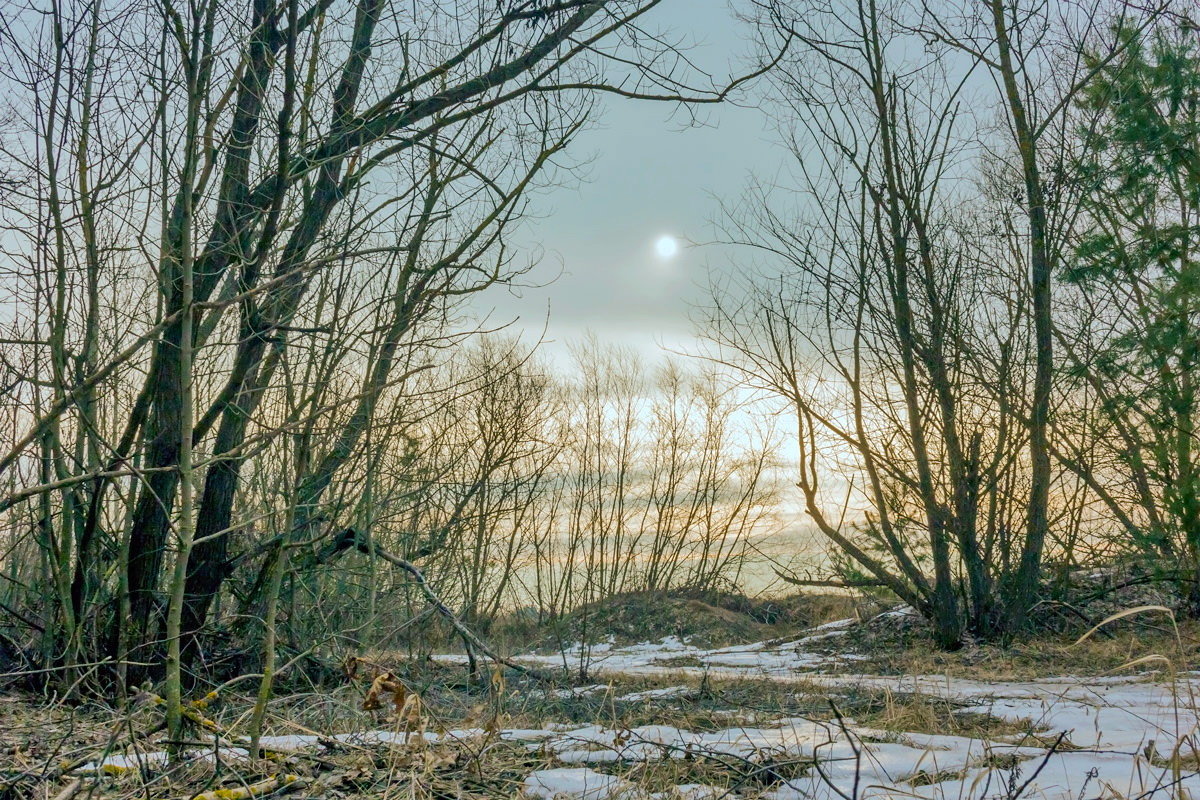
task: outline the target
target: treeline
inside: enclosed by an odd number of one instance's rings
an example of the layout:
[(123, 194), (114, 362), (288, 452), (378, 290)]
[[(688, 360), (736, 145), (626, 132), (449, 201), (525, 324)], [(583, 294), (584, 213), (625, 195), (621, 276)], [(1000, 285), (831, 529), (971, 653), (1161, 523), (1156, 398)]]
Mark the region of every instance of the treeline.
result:
[[(361, 471), (344, 490), (348, 507), (326, 506), (338, 525), (354, 525), (380, 546), (418, 564), (441, 595), (469, 623), (484, 631), (497, 617), (520, 609), (534, 621), (549, 622), (584, 604), (619, 593), (681, 588), (712, 589), (735, 584), (757, 541), (775, 531), (779, 487), (778, 442), (773, 430), (756, 425), (729, 381), (714, 370), (669, 360), (650, 370), (638, 353), (587, 340), (572, 348), (571, 363), (554, 366), (509, 340), (489, 337), (463, 347), (450, 363), (426, 374), (395, 407), (404, 413), (373, 428)], [(288, 591), (312, 592), (288, 613), (301, 618), (330, 613), (338, 615), (336, 624), (323, 623), (315, 629), (330, 633), (359, 627), (384, 612), (380, 625), (403, 625), (407, 618), (391, 619), (414, 593), (404, 576), (380, 570), (362, 554), (308, 575), (293, 573)], [(232, 539), (244, 551), (263, 537), (254, 529)], [(261, 507), (286, 509), (286, 497), (260, 499)], [(249, 573), (241, 580), (261, 586)]]

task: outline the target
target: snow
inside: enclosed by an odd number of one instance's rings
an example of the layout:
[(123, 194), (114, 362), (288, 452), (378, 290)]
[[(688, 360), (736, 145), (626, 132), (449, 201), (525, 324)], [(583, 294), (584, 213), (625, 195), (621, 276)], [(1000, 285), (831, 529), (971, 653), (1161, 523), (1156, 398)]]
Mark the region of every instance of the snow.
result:
[(522, 796), (533, 799), (547, 800), (716, 800), (728, 796), (728, 792), (725, 788), (698, 784), (682, 784), (663, 792), (647, 794), (627, 780), (597, 772), (588, 768), (558, 768), (532, 772), (525, 780), (522, 789)]
[[(652, 676), (673, 674), (747, 676), (751, 673), (765, 677), (794, 675), (797, 671), (816, 670), (860, 659), (859, 655), (848, 653), (816, 653), (806, 648), (816, 643), (844, 635), (855, 620), (843, 619), (817, 627), (796, 640), (762, 642), (712, 649), (703, 649), (675, 636), (618, 647), (612, 640), (588, 646), (577, 642), (558, 655), (532, 654), (520, 656), (519, 661), (551, 669), (586, 664), (590, 675), (641, 675)], [(599, 686), (573, 690), (579, 692), (599, 691)], [(556, 696), (567, 697), (570, 690), (556, 690)], [(441, 656), (442, 660), (453, 661), (457, 656)]]
[[(768, 758), (817, 759), (821, 768), (776, 785), (760, 796), (768, 800), (839, 798), (858, 785), (860, 797), (903, 797), (933, 800), (1004, 797), (1021, 788), (1025, 797), (1058, 800), (1103, 796), (1137, 797), (1141, 800), (1200, 792), (1200, 776), (1185, 771), (1178, 780), (1166, 765), (1174, 752), (1191, 756), (1200, 737), (1200, 719), (1194, 699), (1200, 689), (1200, 676), (1188, 674), (1167, 685), (1145, 675), (1089, 677), (1059, 676), (1027, 681), (977, 681), (933, 675), (890, 676), (822, 673), (817, 670), (854, 661), (855, 655), (813, 652), (812, 645), (827, 646), (851, 627), (854, 620), (840, 620), (810, 630), (798, 639), (703, 649), (676, 638), (621, 647), (610, 641), (590, 650), (589, 671), (614, 676), (716, 675), (733, 678), (765, 678), (822, 685), (833, 691), (867, 688), (940, 697), (963, 706), (959, 711), (984, 713), (1029, 726), (1038, 737), (1017, 736), (994, 742), (955, 736), (879, 731), (846, 722), (843, 726), (795, 718), (710, 732), (696, 732), (658, 725), (616, 731), (593, 725), (559, 732), (542, 745), (561, 762), (574, 765), (645, 761), (709, 754), (728, 754), (754, 762)], [(620, 695), (618, 701), (686, 699), (693, 690), (683, 684)], [(902, 606), (883, 615), (899, 619), (914, 616), (914, 610)], [(576, 645), (566, 658), (569, 664), (589, 654), (582, 645)], [(1063, 749), (1053, 753), (1048, 745), (1062, 735)], [(526, 656), (530, 662), (552, 663), (550, 656)], [(686, 787), (703, 793), (715, 787)]]
[[(797, 639), (704, 650), (676, 637), (621, 647), (610, 641), (590, 649), (592, 672), (631, 675), (709, 674), (796, 682), (799, 691), (814, 684), (831, 693), (867, 689), (926, 695), (960, 706), (959, 712), (986, 713), (1030, 728), (1036, 737), (1020, 734), (985, 740), (953, 735), (875, 730), (850, 720), (832, 722), (795, 717), (750, 717), (736, 709), (709, 709), (711, 719), (730, 719), (728, 728), (700, 731), (662, 724), (627, 727), (548, 723), (543, 728), (488, 731), (476, 728), (417, 732), (378, 730), (340, 734), (327, 739), (363, 747), (402, 746), (414, 741), (443, 744), (493, 738), (516, 742), (547, 760), (546, 768), (528, 773), (521, 793), (532, 800), (713, 800), (717, 798), (779, 800), (829, 800), (890, 798), (918, 800), (993, 800), (1017, 796), (1039, 800), (1119, 797), (1152, 800), (1200, 795), (1200, 774), (1185, 770), (1178, 775), (1168, 766), (1176, 753), (1189, 757), (1198, 752), (1200, 717), (1195, 699), (1200, 690), (1200, 675), (1187, 673), (1166, 684), (1149, 675), (1061, 676), (1022, 681), (981, 681), (934, 675), (893, 676), (813, 672), (850, 657), (813, 652), (810, 647), (846, 634), (853, 621), (842, 620), (812, 629)], [(752, 771), (783, 764), (815, 763), (815, 767), (732, 793), (727, 787), (685, 784), (651, 795), (627, 779), (605, 773), (606, 765), (652, 764), (666, 759), (731, 759)], [(166, 754), (124, 752), (85, 766), (82, 771), (118, 771), (164, 765)], [(684, 701), (697, 695), (695, 686), (674, 684), (617, 695), (616, 702)], [(282, 752), (318, 749), (326, 739), (314, 735), (264, 736), (263, 746)], [(547, 696), (570, 698), (613, 693), (611, 684), (547, 690)], [(245, 758), (246, 750), (232, 745), (193, 752), (194, 758)], [(568, 663), (588, 652), (581, 644), (568, 657)], [(526, 661), (552, 663), (550, 656), (527, 656)], [(908, 616), (912, 610), (896, 609), (891, 615)], [(1062, 736), (1062, 749), (1048, 746)]]
[[(558, 654), (524, 654), (516, 660), (549, 669), (576, 668), (585, 664), (589, 673), (596, 676), (613, 675), (634, 675), (703, 674), (742, 677), (753, 675), (761, 677), (783, 677), (795, 675), (799, 671), (811, 671), (838, 666), (862, 658), (853, 653), (818, 653), (807, 649), (810, 645), (844, 635), (855, 620), (842, 619), (813, 628), (804, 636), (794, 640), (761, 642), (713, 649), (700, 648), (677, 636), (619, 646), (611, 639), (588, 646), (578, 641)], [(592, 693), (608, 687), (597, 685), (572, 690), (566, 689), (554, 690), (553, 695), (564, 699), (575, 693)], [(448, 663), (465, 662), (466, 656), (444, 653), (433, 658)]]
[(668, 791), (656, 793), (650, 795), (651, 800), (720, 800), (728, 796), (728, 789), (701, 784), (683, 784), (673, 787)]
[(543, 800), (612, 800), (635, 797), (637, 793), (633, 784), (621, 778), (600, 773), (587, 768), (560, 768), (532, 772), (525, 780), (522, 787), (522, 795)]
[(1070, 744), (1076, 748), (1115, 750), (1131, 755), (1142, 751), (1150, 741), (1156, 741), (1158, 750), (1167, 752), (1182, 740), (1182, 751), (1189, 754), (1193, 749), (1189, 740), (1200, 725), (1194, 698), (1200, 690), (1200, 681), (1188, 676), (1169, 685), (1146, 680), (1145, 676), (1059, 677), (1017, 682), (984, 682), (935, 676), (890, 677), (857, 675), (849, 676), (819, 676), (816, 681), (832, 687), (883, 688), (898, 692), (917, 692), (967, 703), (960, 711), (984, 713), (1015, 722), (1029, 720), (1037, 732), (1052, 738), (1065, 731)]
[[(358, 746), (403, 745), (415, 739), (444, 744), (493, 736), (520, 743), (564, 766), (530, 772), (522, 786), (524, 797), (541, 800), (710, 800), (728, 795), (728, 789), (689, 783), (649, 796), (628, 780), (598, 771), (605, 764), (729, 756), (748, 765), (815, 761), (819, 766), (800, 777), (779, 781), (757, 796), (767, 800), (837, 800), (857, 787), (859, 798), (903, 797), (918, 800), (990, 800), (1023, 788), (1022, 796), (1044, 800), (1077, 800), (1082, 797), (1117, 796), (1149, 800), (1200, 793), (1200, 775), (1185, 771), (1177, 778), (1168, 764), (1174, 750), (1190, 755), (1198, 728), (1193, 675), (1174, 687), (1135, 677), (1088, 679), (1064, 677), (1014, 682), (980, 682), (933, 676), (823, 676), (829, 687), (864, 686), (935, 694), (1005, 719), (1030, 721), (1044, 743), (1064, 732), (1073, 749), (1057, 752), (1019, 740), (989, 741), (951, 735), (877, 730), (846, 720), (836, 723), (791, 716), (756, 726), (738, 725), (715, 731), (694, 731), (669, 725), (647, 725), (628, 728), (553, 725), (532, 729), (506, 729), (493, 734), (477, 728), (418, 733), (380, 730), (341, 734), (329, 739)], [(81, 769), (90, 772), (162, 767), (166, 753), (117, 753)], [(264, 736), (263, 746), (285, 752), (321, 747), (321, 736)], [(622, 695), (623, 700), (682, 697), (693, 689), (680, 685)], [(217, 757), (245, 758), (246, 750), (231, 746), (218, 749)], [(192, 757), (212, 759), (214, 751), (196, 750)]]
[[(1165, 767), (1156, 767), (1143, 759), (1131, 759), (1121, 754), (1080, 752), (1066, 752), (1030, 760), (1020, 765), (1021, 770), (1015, 774), (1010, 769), (974, 770), (962, 778), (917, 788), (914, 793), (929, 800), (948, 800), (961, 797), (983, 797), (1007, 794), (1007, 787), (1019, 787), (1030, 781), (1022, 796), (1041, 798), (1045, 800), (1075, 800), (1080, 797), (1112, 796), (1119, 797), (1160, 797), (1164, 799), (1177, 796), (1172, 769)], [(1200, 788), (1199, 776), (1185, 771), (1179, 786), (1192, 792)]]
[(557, 699), (569, 699), (607, 693), (612, 688), (607, 684), (595, 684), (581, 687), (572, 687), (549, 690), (545, 693), (549, 697), (553, 697)]
[(262, 736), (259, 741), (261, 748), (278, 751), (291, 751), (302, 750), (316, 746), (320, 741), (321, 737), (314, 735), (279, 735), (275, 736)]

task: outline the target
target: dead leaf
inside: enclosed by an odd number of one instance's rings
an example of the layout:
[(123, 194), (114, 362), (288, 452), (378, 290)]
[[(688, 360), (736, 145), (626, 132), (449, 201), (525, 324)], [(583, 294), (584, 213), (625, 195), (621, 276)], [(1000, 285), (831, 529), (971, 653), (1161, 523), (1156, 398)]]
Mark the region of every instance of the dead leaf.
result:
[(397, 714), (401, 713), (406, 707), (409, 694), (405, 685), (390, 672), (384, 672), (375, 677), (364, 699), (362, 707), (365, 710), (374, 710), (383, 708), (383, 696), (390, 696), (394, 709)]
[(457, 764), (458, 758), (458, 753), (450, 750), (431, 750), (424, 751), (424, 766), (426, 771), (431, 771), (453, 767)]
[(419, 695), (411, 693), (404, 700), (398, 712), (405, 725), (416, 729), (421, 723), (421, 703)]

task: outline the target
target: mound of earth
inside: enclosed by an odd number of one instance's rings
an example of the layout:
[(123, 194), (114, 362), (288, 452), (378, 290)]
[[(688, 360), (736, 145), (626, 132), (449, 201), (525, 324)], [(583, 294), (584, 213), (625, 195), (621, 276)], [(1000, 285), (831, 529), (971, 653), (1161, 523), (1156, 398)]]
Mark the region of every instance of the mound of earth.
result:
[(853, 615), (853, 602), (849, 597), (799, 594), (783, 598), (757, 599), (734, 593), (713, 591), (679, 592), (654, 591), (621, 594), (582, 606), (554, 624), (541, 644), (548, 646), (579, 641), (595, 642), (610, 641), (617, 645), (659, 640), (672, 635), (700, 647), (716, 647), (787, 636), (832, 619)]

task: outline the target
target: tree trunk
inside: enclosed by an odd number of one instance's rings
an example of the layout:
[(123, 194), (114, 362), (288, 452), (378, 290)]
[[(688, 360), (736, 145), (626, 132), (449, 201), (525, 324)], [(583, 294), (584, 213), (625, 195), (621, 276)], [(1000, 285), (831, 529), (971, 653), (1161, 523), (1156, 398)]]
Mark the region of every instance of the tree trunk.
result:
[(1037, 598), (1042, 554), (1048, 531), (1048, 511), (1051, 465), (1047, 436), (1050, 406), (1053, 363), (1053, 336), (1051, 314), (1051, 288), (1052, 266), (1048, 242), (1049, 233), (1043, 186), (1040, 179), (1036, 138), (1018, 84), (1003, 0), (990, 0), (1001, 74), (1022, 167), (1029, 225), (1031, 294), (1033, 306), (1035, 370), (1029, 425), (1030, 488), (1025, 539), (1015, 573), (1009, 578), (1005, 601), (1005, 628), (1010, 632), (1025, 624), (1028, 611)]

